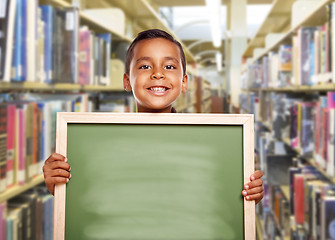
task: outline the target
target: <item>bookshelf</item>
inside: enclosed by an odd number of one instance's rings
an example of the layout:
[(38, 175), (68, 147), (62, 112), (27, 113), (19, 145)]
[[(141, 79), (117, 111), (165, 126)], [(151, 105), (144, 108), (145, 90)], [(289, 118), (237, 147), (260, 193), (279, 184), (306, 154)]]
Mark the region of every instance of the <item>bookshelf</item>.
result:
[[(252, 57), (252, 63), (254, 63), (261, 58), (271, 51), (277, 51), (280, 45), (287, 42), (296, 33), (297, 29), (303, 26), (315, 26), (320, 25), (325, 22), (326, 22), (327, 12), (325, 8), (326, 5), (332, 2), (332, 0), (321, 0), (315, 8), (309, 14), (305, 15), (303, 19), (293, 27), (286, 26), (290, 30), (283, 31), (283, 35), (280, 37), (269, 46), (265, 48), (265, 43), (264, 39), (262, 45), (257, 45), (257, 47), (264, 48), (261, 54), (259, 54), (256, 56), (252, 56), (251, 53), (255, 48), (255, 46), (249, 45), (243, 55), (244, 58), (248, 58)], [(284, 6), (285, 6), (286, 1), (281, 0), (277, 0), (275, 4), (281, 7), (282, 1)], [(268, 18), (266, 18), (263, 24), (271, 20)], [(285, 14), (289, 14), (292, 12), (288, 12)], [(272, 15), (270, 13), (268, 17)]]
[(0, 194), (0, 202), (3, 202), (12, 198), (40, 184), (44, 182), (44, 177), (43, 175), (39, 175), (23, 185), (16, 185), (6, 190), (5, 192), (1, 193)]
[(265, 45), (265, 38), (268, 33), (273, 33), (284, 32), (287, 28), (288, 23), (291, 19), (291, 10), (294, 0), (275, 0), (272, 5), (271, 9), (266, 17), (266, 21), (263, 22), (252, 39), (249, 42), (242, 56), (246, 58), (252, 57), (254, 48), (263, 48)]
[[(318, 234), (326, 235), (328, 225), (327, 218), (329, 211), (322, 209), (323, 204), (331, 204), (327, 198), (327, 186), (335, 186), (335, 173), (332, 169), (335, 153), (327, 136), (333, 136), (334, 128), (332, 128), (334, 111), (331, 99), (335, 91), (334, 64), (334, 14), (335, 6), (333, 1), (327, 0), (314, 1), (315, 6), (296, 19), (291, 19), (292, 13), (291, 9), (295, 1), (275, 0), (267, 17), (254, 37), (249, 43), (242, 56), (245, 63), (241, 70), (241, 81), (246, 84), (240, 97), (243, 111), (255, 114), (256, 121), (261, 123), (265, 127), (259, 127), (256, 135), (261, 166), (267, 163), (267, 154), (265, 150), (271, 144), (285, 145), (280, 152), (285, 153), (290, 157), (299, 158), (298, 164), (292, 159), (292, 166), (287, 169), (291, 185), (268, 186), (267, 197), (273, 201), (263, 205), (272, 215), (276, 214), (281, 219), (274, 224), (278, 231), (264, 227), (268, 215), (258, 215), (264, 222), (258, 221), (264, 231), (268, 231), (281, 239), (287, 239), (287, 226), (282, 224), (283, 220), (290, 223), (290, 231), (294, 239), (321, 238)], [(282, 22), (278, 22), (279, 27), (272, 23), (275, 13), (281, 6), (283, 10)], [(326, 220), (320, 219), (321, 223), (310, 221), (316, 211), (321, 211)], [(299, 209), (299, 205), (312, 206), (308, 204), (314, 204), (312, 209)], [(289, 60), (285, 60), (285, 48), (290, 50)], [(318, 191), (322, 192), (320, 199), (313, 198)], [(306, 41), (307, 32), (311, 37)], [(265, 185), (268, 177), (265, 172)], [(276, 205), (274, 199), (282, 204)], [(321, 229), (317, 234), (315, 229)], [(294, 196), (289, 195), (293, 190)], [(298, 4), (304, 4), (302, 0)]]
[[(293, 148), (293, 150), (297, 153), (297, 157), (298, 157), (305, 160), (306, 161), (311, 165), (317, 169), (324, 177), (328, 179), (330, 183), (335, 184), (335, 177), (329, 176), (329, 174), (317, 164), (315, 159), (311, 157), (307, 157), (302, 154), (302, 152), (301, 148)], [(290, 140), (288, 139), (283, 139), (283, 142), (288, 146), (290, 146)]]
[[(83, 25), (87, 25), (91, 28), (95, 30), (97, 32), (108, 32), (113, 34), (113, 38), (117, 37), (114, 39), (128, 42), (132, 42), (131, 38), (121, 34), (114, 30), (113, 26), (119, 23), (115, 22), (112, 22), (107, 25), (111, 26), (109, 27), (104, 26), (99, 23), (93, 18), (89, 16), (81, 10), (79, 13), (80, 20), (80, 24)], [(40, 0), (40, 5), (43, 4), (48, 4), (57, 7), (70, 7), (73, 5), (72, 4), (64, 0)]]
[(248, 92), (257, 92), (261, 91), (268, 92), (277, 92), (288, 93), (293, 92), (297, 93), (304, 92), (324, 92), (335, 91), (335, 84), (323, 84), (325, 85), (306, 86), (294, 86), (286, 87), (274, 88), (276, 87), (268, 88), (259, 88), (243, 89), (243, 91)]
[[(134, 29), (134, 33), (144, 30), (154, 28), (158, 28), (164, 30), (168, 32), (177, 40), (182, 44), (185, 53), (186, 61), (189, 63), (195, 62), (195, 57), (182, 41), (177, 37), (169, 26), (162, 20), (154, 6), (147, 0), (110, 0), (107, 2), (113, 6), (121, 8), (126, 14), (131, 21), (136, 22), (136, 28)], [(100, 4), (99, 1), (89, 1), (87, 3), (89, 7), (99, 7)]]

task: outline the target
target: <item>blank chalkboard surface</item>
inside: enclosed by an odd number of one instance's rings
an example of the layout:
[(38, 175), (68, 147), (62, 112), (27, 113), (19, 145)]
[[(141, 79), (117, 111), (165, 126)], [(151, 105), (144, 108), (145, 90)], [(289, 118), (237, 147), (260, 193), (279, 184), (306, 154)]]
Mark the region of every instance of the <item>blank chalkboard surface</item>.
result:
[(71, 166), (72, 179), (66, 186), (65, 225), (65, 239), (121, 239), (154, 239), (185, 240), (244, 239), (244, 202), (241, 193), (244, 181), (243, 172), (243, 140), (244, 136), (243, 125), (233, 124), (178, 124), (178, 120), (172, 124), (150, 123), (90, 123), (78, 122), (67, 122), (67, 157)]

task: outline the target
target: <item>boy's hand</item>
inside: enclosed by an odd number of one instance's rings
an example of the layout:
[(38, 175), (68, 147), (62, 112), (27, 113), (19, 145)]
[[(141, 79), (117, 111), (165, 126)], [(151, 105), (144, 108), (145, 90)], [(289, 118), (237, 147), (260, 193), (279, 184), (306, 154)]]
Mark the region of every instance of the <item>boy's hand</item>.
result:
[(71, 177), (71, 175), (69, 171), (71, 170), (70, 166), (67, 162), (67, 158), (59, 154), (53, 152), (45, 162), (43, 169), (45, 183), (49, 191), (54, 196), (54, 192), (55, 184), (62, 183), (67, 183)]
[(244, 189), (246, 189), (242, 191), (242, 195), (245, 196), (246, 200), (255, 200), (256, 205), (257, 204), (261, 201), (264, 196), (264, 193), (263, 182), (261, 178), (263, 176), (263, 172), (259, 170), (258, 170), (254, 172), (250, 177), (251, 182), (250, 182), (244, 186)]

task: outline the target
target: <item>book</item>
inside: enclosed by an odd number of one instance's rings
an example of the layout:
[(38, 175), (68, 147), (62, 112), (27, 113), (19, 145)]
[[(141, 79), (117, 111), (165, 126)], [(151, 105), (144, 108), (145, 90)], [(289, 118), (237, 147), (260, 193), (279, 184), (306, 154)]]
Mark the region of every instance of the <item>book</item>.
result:
[(335, 176), (335, 126), (335, 92), (328, 92), (327, 97), (328, 101), (329, 117), (329, 125), (328, 129), (329, 129), (328, 135), (329, 135), (328, 139), (327, 154), (327, 174), (329, 174), (329, 176)]
[(7, 160), (7, 108), (6, 104), (2, 103), (0, 103), (0, 192), (2, 192), (6, 190), (7, 183), (6, 180)]
[(83, 85), (87, 85), (90, 84), (91, 72), (91, 44), (92, 34), (88, 29), (86, 26), (80, 29), (79, 36), (80, 41), (79, 44), (79, 76), (78, 83)]
[(279, 74), (279, 86), (284, 87), (282, 86), (287, 86), (291, 85), (292, 67), (292, 45), (281, 45), (279, 48), (278, 56), (279, 58), (279, 68), (278, 66)]
[(324, 196), (321, 202), (322, 206), (321, 217), (321, 239), (335, 239), (335, 197), (333, 196)]
[(26, 19), (24, 19), (26, 30), (26, 36), (25, 34), (26, 39), (25, 44), (26, 42), (26, 81), (35, 82), (37, 81), (37, 77), (36, 72), (37, 72), (36, 61), (37, 56), (36, 55), (37, 30), (37, 29), (37, 0), (23, 0), (26, 1)]
[(303, 174), (295, 174), (293, 178), (294, 178), (294, 212), (295, 220), (296, 224), (304, 224), (304, 184), (305, 178)]
[(0, 81), (9, 82), (11, 77), (12, 56), (13, 52), (12, 50), (14, 35), (15, 16), (16, 10), (16, 1), (4, 0), (0, 8), (0, 54)]
[(16, 150), (15, 156), (15, 182), (20, 185), (22, 185), (25, 183), (26, 177), (25, 165), (26, 161), (26, 127), (25, 114), (24, 107), (20, 107), (16, 109), (16, 142), (15, 146)]
[(14, 31), (13, 52), (12, 68), (11, 73), (11, 81), (14, 82), (22, 82), (23, 80), (23, 76), (22, 71), (23, 67), (22, 50), (22, 34), (23, 18), (22, 13), (23, 9), (22, 4), (23, 4), (22, 0), (16, 0), (16, 7), (15, 24)]
[(1, 203), (0, 204), (0, 239), (6, 239), (7, 235), (6, 216), (7, 218), (7, 202), (5, 201)]
[(110, 84), (110, 69), (111, 49), (111, 34), (109, 33), (102, 33), (97, 35), (100, 39), (100, 77), (101, 75), (99, 85), (109, 86)]
[(15, 132), (16, 112), (16, 108), (15, 104), (8, 104), (7, 107), (7, 161), (6, 172), (7, 178), (6, 176), (7, 182), (7, 188), (13, 186), (15, 181), (14, 180), (14, 169), (15, 149)]
[(314, 140), (313, 121), (313, 116), (315, 105), (313, 102), (302, 102), (301, 105), (301, 118), (302, 116), (301, 123), (301, 154), (305, 156), (311, 156), (313, 155), (314, 147), (314, 143), (313, 138)]
[(300, 60), (299, 73), (299, 78), (298, 80), (299, 84), (304, 85), (311, 85), (311, 75), (312, 77), (311, 69), (312, 61), (314, 61), (314, 31), (317, 29), (314, 27), (301, 27), (298, 31), (298, 37), (299, 41), (298, 45), (299, 49), (299, 54), (298, 56)]
[(54, 26), (53, 22), (55, 19), (55, 14), (54, 7), (53, 7), (49, 5), (43, 5), (39, 8), (41, 8), (42, 14), (42, 19), (45, 23), (44, 28), (44, 36), (45, 34), (44, 43), (44, 68), (46, 75), (45, 83), (51, 83), (53, 79), (53, 55), (52, 57), (53, 51), (53, 45), (55, 41), (54, 38)]
[(61, 9), (55, 8), (55, 21), (53, 21), (54, 26), (55, 40), (55, 44), (53, 45), (53, 49), (52, 56), (53, 54), (54, 74), (53, 83), (78, 83), (78, 48), (79, 14), (77, 8), (69, 8)]

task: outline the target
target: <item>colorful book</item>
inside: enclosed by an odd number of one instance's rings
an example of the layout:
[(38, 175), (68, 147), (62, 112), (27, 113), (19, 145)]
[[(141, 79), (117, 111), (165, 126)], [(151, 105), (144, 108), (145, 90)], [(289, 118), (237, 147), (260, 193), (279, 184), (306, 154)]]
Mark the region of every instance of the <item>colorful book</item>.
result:
[(7, 160), (7, 105), (4, 103), (0, 103), (0, 192), (2, 192), (6, 190), (6, 185), (7, 187), (6, 180)]
[(335, 141), (335, 92), (328, 92), (327, 96), (328, 100), (329, 118), (328, 124), (329, 124), (328, 128), (329, 130), (328, 135), (327, 156), (327, 174), (328, 174), (333, 177), (335, 176), (335, 145), (334, 147)]
[(22, 68), (23, 64), (22, 53), (22, 27), (23, 23), (22, 14), (23, 9), (22, 6), (22, 0), (16, 0), (16, 4), (17, 4), (16, 8), (15, 25), (14, 32), (15, 30), (14, 36), (13, 53), (12, 68), (11, 77), (11, 81), (16, 82), (21, 82), (23, 81)]
[(294, 177), (294, 212), (295, 220), (296, 224), (304, 224), (304, 184), (305, 178), (304, 174), (295, 174)]
[(53, 58), (52, 54), (53, 50), (52, 50), (54, 42), (56, 37), (54, 37), (54, 28), (53, 30), (54, 25), (53, 21), (55, 21), (55, 12), (53, 7), (48, 5), (43, 5), (42, 7), (41, 5), (42, 15), (42, 19), (45, 23), (44, 30), (45, 39), (44, 44), (44, 67), (46, 75), (46, 83), (51, 83), (53, 78)]
[(102, 40), (100, 44), (100, 63), (101, 61), (100, 72), (101, 77), (100, 80), (100, 85), (109, 86), (110, 84), (110, 72), (111, 46), (111, 34), (109, 33), (102, 33), (96, 35)]
[(37, 77), (36, 73), (37, 73), (36, 61), (37, 55), (36, 57), (36, 52), (37, 30), (37, 0), (29, 0), (29, 5), (27, 1), (26, 8), (27, 6), (26, 13), (26, 30), (27, 28), (26, 37), (26, 51), (27, 56), (26, 63), (26, 80), (31, 82), (35, 82), (37, 81)]
[(7, 168), (6, 172), (7, 178), (6, 176), (7, 182), (7, 187), (12, 187), (14, 184), (14, 169), (15, 149), (15, 131), (16, 111), (16, 106), (13, 104), (9, 104), (7, 107)]
[(324, 196), (321, 202), (321, 209), (322, 207), (321, 214), (321, 239), (335, 239), (335, 196)]
[(21, 108), (17, 108), (16, 117), (16, 130), (17, 128), (16, 135), (16, 147), (15, 145), (16, 150), (15, 167), (16, 183), (22, 186), (25, 182), (26, 176), (25, 166), (26, 160), (26, 132), (25, 134), (26, 128), (25, 115), (25, 111), (22, 106)]
[(89, 31), (87, 27), (83, 27), (80, 29), (79, 36), (79, 40), (80, 38), (79, 45), (79, 76), (78, 83), (82, 85), (89, 85), (90, 83), (90, 79), (91, 75), (90, 70), (91, 72), (91, 41), (92, 35), (90, 31)]
[(0, 13), (0, 29), (1, 33), (0, 40), (0, 81), (9, 82), (11, 77), (12, 56), (13, 52), (12, 45), (13, 47), (14, 33), (15, 20), (16, 6), (16, 1), (14, 0), (12, 1), (3, 1), (3, 4), (1, 4)]

